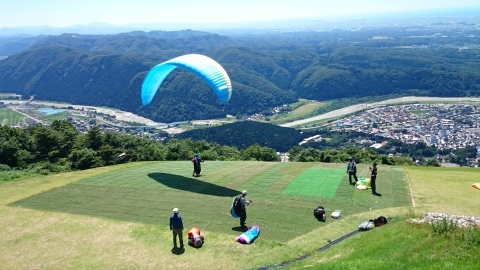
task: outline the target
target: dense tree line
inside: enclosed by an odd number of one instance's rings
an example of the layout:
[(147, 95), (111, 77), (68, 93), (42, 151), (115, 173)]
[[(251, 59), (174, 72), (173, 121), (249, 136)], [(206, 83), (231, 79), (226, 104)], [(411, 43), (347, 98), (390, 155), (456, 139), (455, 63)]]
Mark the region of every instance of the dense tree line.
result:
[[(476, 149), (472, 147), (455, 150), (448, 149), (444, 150), (438, 149), (433, 146), (428, 146), (423, 142), (418, 142), (414, 144), (410, 144), (397, 140), (376, 135), (352, 131), (344, 132), (336, 132), (326, 129), (318, 129), (307, 131), (303, 131), (252, 121), (243, 121), (211, 128), (193, 130), (178, 134), (173, 138), (180, 139), (203, 140), (244, 149), (252, 144), (264, 145), (272, 148), (280, 152), (289, 152), (292, 161), (345, 162), (349, 156), (354, 156), (361, 162), (371, 162), (375, 160), (383, 164), (396, 165), (412, 164), (418, 159), (423, 165), (438, 166), (437, 155), (441, 156), (454, 163), (466, 166), (467, 158), (472, 158), (476, 156)], [(318, 141), (311, 141), (301, 146), (297, 145), (304, 139), (316, 135), (320, 135), (322, 139)], [(375, 143), (386, 143), (383, 147), (377, 149), (369, 147)]]
[[(236, 125), (230, 124), (226, 134), (243, 134), (246, 138), (241, 147), (236, 147), (233, 139), (226, 145), (216, 142), (203, 139), (194, 140), (189, 138), (171, 138), (164, 142), (156, 141), (115, 132), (103, 132), (97, 127), (93, 127), (86, 133), (80, 133), (68, 120), (55, 120), (50, 126), (34, 125), (24, 128), (15, 128), (7, 126), (0, 126), (0, 171), (4, 172), (13, 169), (23, 170), (36, 174), (44, 174), (86, 169), (117, 164), (126, 162), (143, 161), (159, 161), (190, 160), (194, 153), (199, 153), (203, 160), (240, 161), (244, 160), (271, 161), (280, 161), (275, 148), (265, 146), (264, 141), (256, 141), (255, 137), (267, 135), (269, 139), (278, 136), (278, 140), (299, 138), (299, 132), (294, 130), (276, 129), (272, 125), (252, 122), (240, 123)], [(412, 158), (408, 155), (389, 157), (387, 153), (369, 148), (361, 148), (349, 143), (350, 135), (330, 133), (323, 134), (332, 138), (326, 145), (319, 147), (323, 142), (309, 144), (305, 146), (294, 144), (287, 149), (290, 155), (290, 161), (305, 162), (316, 162), (343, 163), (351, 156), (355, 158), (358, 163), (369, 163), (376, 161), (381, 164), (394, 165), (409, 165), (413, 164)], [(460, 160), (473, 153), (474, 148), (467, 148), (450, 155), (453, 161)], [(423, 165), (438, 166), (438, 162), (433, 159), (428, 159)], [(250, 133), (260, 124), (265, 127), (259, 128), (262, 133)], [(416, 147), (418, 151), (425, 151), (425, 145), (410, 146)], [(392, 147), (405, 147), (392, 141)], [(255, 128), (248, 130), (249, 123)], [(268, 129), (272, 131), (269, 137)], [(342, 145), (336, 148), (332, 145)], [(247, 143), (250, 138), (251, 142)]]
[[(303, 98), (326, 101), (334, 99), (352, 103), (384, 97), (408, 95), (437, 96), (480, 96), (480, 60), (477, 56), (479, 52), (480, 32), (472, 29), (468, 36), (454, 28), (441, 30), (444, 38), (425, 28), (385, 28), (365, 29), (358, 31), (337, 30), (322, 32), (311, 31), (257, 35), (224, 36), (197, 31), (153, 32), (146, 33), (140, 31), (115, 35), (82, 35), (68, 34), (31, 39), (32, 43), (29, 48), (0, 61), (0, 88), (2, 92), (15, 92), (28, 98), (34, 94), (36, 99), (66, 102), (77, 104), (112, 107), (135, 113), (160, 122), (171, 122), (224, 117), (228, 114), (239, 116), (260, 112)], [(162, 61), (187, 53), (201, 53), (213, 58), (223, 66), (231, 78), (234, 90), (231, 100), (225, 105), (220, 104), (206, 83), (196, 76), (178, 69), (168, 76), (150, 106), (142, 106), (139, 95), (142, 81), (149, 69)], [(376, 36), (386, 37), (379, 39), (372, 39)]]
[(242, 121), (204, 129), (196, 129), (180, 133), (173, 137), (179, 139), (204, 140), (211, 142), (215, 142), (224, 145), (229, 145), (241, 149), (245, 149), (253, 144), (257, 144), (266, 147), (272, 148), (280, 152), (285, 152), (303, 140), (307, 135), (300, 131), (292, 128), (286, 128), (271, 124), (262, 123), (254, 121)]
[(256, 144), (252, 144), (243, 149), (229, 146), (223, 146), (217, 143), (208, 142), (203, 140), (195, 141), (188, 139), (182, 140), (172, 139), (165, 143), (114, 132), (103, 132), (97, 127), (90, 128), (87, 133), (81, 133), (69, 122), (65, 120), (55, 120), (50, 126), (34, 125), (24, 128), (15, 128), (8, 126), (0, 126), (0, 163), (5, 171), (5, 167), (32, 170), (38, 173), (61, 172), (73, 170), (80, 170), (129, 162), (138, 161), (189, 160), (194, 153), (199, 153), (204, 160), (244, 160), (277, 161), (278, 157), (274, 149)]

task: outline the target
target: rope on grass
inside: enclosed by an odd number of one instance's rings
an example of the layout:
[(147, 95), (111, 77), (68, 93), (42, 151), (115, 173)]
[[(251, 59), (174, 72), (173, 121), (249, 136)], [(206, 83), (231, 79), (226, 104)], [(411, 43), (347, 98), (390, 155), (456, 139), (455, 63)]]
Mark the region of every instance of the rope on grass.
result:
[[(271, 269), (290, 265), (290, 264), (298, 261), (303, 260), (314, 254), (310, 253), (309, 253), (294, 259), (282, 262), (277, 264), (255, 268), (253, 269), (262, 270)], [(336, 244), (360, 232), (361, 231), (357, 229), (355, 230), (350, 232), (340, 237), (317, 249), (318, 253), (319, 252), (323, 251)]]

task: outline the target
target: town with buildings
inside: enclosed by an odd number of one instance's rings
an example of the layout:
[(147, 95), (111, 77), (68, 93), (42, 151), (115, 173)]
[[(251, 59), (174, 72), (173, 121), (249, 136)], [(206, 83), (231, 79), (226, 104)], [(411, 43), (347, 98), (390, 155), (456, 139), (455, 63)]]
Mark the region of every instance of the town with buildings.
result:
[[(454, 150), (470, 146), (478, 148), (476, 152), (480, 154), (480, 109), (478, 105), (466, 104), (410, 104), (406, 105), (385, 106), (369, 109), (358, 113), (353, 116), (329, 123), (328, 126), (333, 131), (346, 131), (350, 130), (369, 134), (373, 134), (387, 138), (396, 139), (406, 143), (413, 144), (417, 142), (424, 142), (427, 146), (431, 146), (440, 149), (450, 149)], [(382, 147), (382, 144), (376, 143), (370, 146), (376, 148)]]

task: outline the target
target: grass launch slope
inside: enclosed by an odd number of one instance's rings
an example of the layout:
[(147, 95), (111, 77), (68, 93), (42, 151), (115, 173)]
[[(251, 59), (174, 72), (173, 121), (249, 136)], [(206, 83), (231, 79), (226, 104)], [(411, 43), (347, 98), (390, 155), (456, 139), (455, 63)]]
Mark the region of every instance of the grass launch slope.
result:
[(382, 177), (378, 180), (379, 191), (383, 193), (381, 197), (372, 196), (369, 191), (358, 190), (349, 184), (343, 165), (241, 162), (205, 162), (202, 177), (193, 178), (191, 174), (192, 166), (187, 162), (164, 162), (120, 170), (84, 179), (17, 201), (11, 205), (46, 211), (61, 212), (126, 221), (161, 225), (174, 207), (180, 208), (184, 217), (186, 227), (197, 226), (203, 229), (219, 233), (238, 234), (232, 227), (239, 226), (238, 221), (230, 216), (229, 209), (233, 197), (241, 193), (244, 189), (249, 191), (248, 198), (255, 202), (248, 208), (247, 225), (259, 225), (262, 229), (262, 240), (285, 242), (322, 226), (312, 218), (312, 211), (318, 205), (322, 205), (328, 209), (341, 209), (345, 215), (395, 206), (406, 206), (410, 204), (410, 197), (402, 168), (382, 167)]
[[(358, 190), (349, 184), (344, 164), (241, 162), (226, 162), (208, 161), (203, 164), (202, 177), (193, 178), (191, 162), (175, 162), (151, 162), (128, 164), (85, 171), (36, 178), (2, 185), (0, 193), (0, 238), (2, 242), (0, 249), (0, 264), (12, 268), (82, 268), (109, 269), (115, 268), (166, 269), (185, 269), (195, 267), (199, 269), (221, 269), (227, 266), (234, 269), (253, 267), (275, 263), (311, 252), (328, 241), (356, 228), (358, 222), (366, 217), (390, 212), (394, 209), (409, 209), (412, 205), (407, 178), (403, 167), (379, 166), (378, 189), (382, 197), (372, 196), (368, 190)], [(171, 233), (168, 228), (168, 218), (173, 207), (178, 207), (183, 218), (185, 227), (196, 226), (201, 228), (206, 238), (205, 246), (198, 250), (188, 248), (180, 254), (172, 249)], [(248, 208), (247, 225), (259, 225), (262, 233), (253, 245), (245, 246), (235, 243), (235, 237), (242, 233), (239, 227), (239, 220), (229, 216), (229, 208), (233, 197), (243, 190), (248, 190), (247, 198), (254, 201)], [(318, 222), (313, 216), (313, 209), (319, 205), (325, 206), (327, 214), (336, 209), (341, 209), (343, 217), (337, 221), (327, 217), (327, 223)], [(359, 177), (368, 177), (368, 166), (359, 164)]]

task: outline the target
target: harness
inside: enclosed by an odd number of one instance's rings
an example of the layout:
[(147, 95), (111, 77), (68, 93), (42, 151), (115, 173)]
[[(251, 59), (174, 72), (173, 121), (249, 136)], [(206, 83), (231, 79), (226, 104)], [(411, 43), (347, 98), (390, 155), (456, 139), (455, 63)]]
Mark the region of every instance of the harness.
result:
[(348, 171), (350, 172), (354, 172), (356, 167), (356, 163), (352, 161), (353, 162), (349, 162), (348, 165)]

